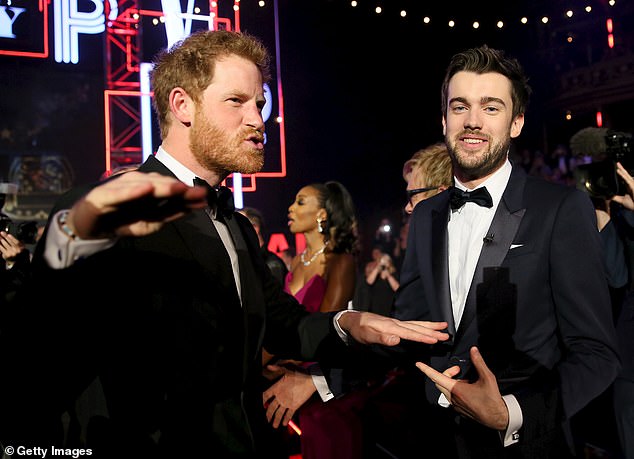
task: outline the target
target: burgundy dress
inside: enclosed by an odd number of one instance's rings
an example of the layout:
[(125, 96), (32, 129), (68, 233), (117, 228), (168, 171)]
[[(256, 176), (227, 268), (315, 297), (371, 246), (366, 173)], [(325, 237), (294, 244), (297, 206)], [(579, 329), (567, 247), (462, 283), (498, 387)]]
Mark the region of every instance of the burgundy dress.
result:
[[(299, 290), (293, 295), (309, 312), (318, 312), (323, 299), (326, 291), (326, 281), (320, 276), (316, 274)], [(285, 278), (284, 289), (287, 293), (292, 294), (289, 287), (293, 277), (293, 272), (288, 272)]]
[[(363, 392), (355, 392), (338, 399), (322, 402), (318, 394), (314, 394), (298, 411), (299, 419), (299, 426), (302, 432), (300, 441), (301, 445), (302, 459), (362, 459), (362, 432), (360, 418), (360, 414), (368, 395)], [(325, 280), (320, 275), (315, 275), (293, 296), (311, 312), (315, 312), (319, 310), (325, 294), (327, 285)], [(287, 293), (292, 294), (288, 286), (292, 280), (292, 272), (286, 275), (284, 288)]]

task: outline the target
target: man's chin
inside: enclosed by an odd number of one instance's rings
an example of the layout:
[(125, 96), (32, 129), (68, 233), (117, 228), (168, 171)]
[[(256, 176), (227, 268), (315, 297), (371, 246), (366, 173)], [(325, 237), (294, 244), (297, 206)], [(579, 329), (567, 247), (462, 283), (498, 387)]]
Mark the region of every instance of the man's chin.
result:
[(263, 168), (264, 160), (263, 154), (258, 153), (257, 155), (249, 155), (245, 160), (240, 162), (239, 166), (236, 168), (236, 172), (244, 174), (252, 174), (258, 172)]

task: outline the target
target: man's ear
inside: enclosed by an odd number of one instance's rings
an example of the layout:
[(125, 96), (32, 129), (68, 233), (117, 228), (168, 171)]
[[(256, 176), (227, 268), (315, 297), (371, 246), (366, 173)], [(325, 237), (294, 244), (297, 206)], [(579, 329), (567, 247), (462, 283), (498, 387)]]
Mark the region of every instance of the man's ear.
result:
[(169, 102), (170, 110), (176, 120), (187, 126), (190, 126), (194, 116), (195, 110), (195, 106), (194, 102), (184, 89), (180, 87), (176, 87), (171, 90), (169, 97)]
[(522, 130), (524, 123), (524, 114), (520, 114), (512, 121), (511, 126), (510, 137), (515, 138), (519, 136)]

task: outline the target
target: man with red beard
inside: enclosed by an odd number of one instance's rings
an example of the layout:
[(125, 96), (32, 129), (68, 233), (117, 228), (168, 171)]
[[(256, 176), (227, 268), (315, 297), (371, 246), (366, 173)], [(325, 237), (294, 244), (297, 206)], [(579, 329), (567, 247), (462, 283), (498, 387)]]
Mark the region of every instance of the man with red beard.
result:
[(418, 204), (412, 213), (400, 289), (395, 306), (397, 319), (447, 321), (451, 340), (433, 347), (430, 356), (416, 365), (427, 376), (425, 384), (433, 442), (420, 449), (431, 457), (462, 458), (568, 458), (571, 452), (565, 440), (566, 422), (609, 386), (620, 369), (601, 246), (593, 207), (586, 193), (528, 176), (508, 159), (511, 140), (520, 135), (531, 90), (519, 62), (485, 46), (457, 54), (451, 59), (442, 88), (442, 125), (452, 164), (455, 186)]
[[(225, 31), (199, 31), (157, 57), (151, 76), (154, 102), (161, 130), (162, 146), (135, 171), (128, 172), (98, 185), (70, 191), (55, 205), (34, 260), (34, 281), (26, 291), (0, 340), (0, 361), (15, 374), (0, 381), (0, 442), (12, 446), (85, 446), (92, 457), (177, 458), (251, 458), (267, 456), (265, 430), (267, 426), (260, 383), (262, 346), (279, 357), (302, 360), (345, 355), (347, 335), (362, 343), (395, 345), (403, 338), (431, 344), (448, 337), (445, 323), (406, 323), (367, 313), (349, 312), (311, 315), (291, 296), (284, 293), (263, 260), (257, 236), (247, 218), (233, 210), (230, 190), (218, 186), (231, 172), (254, 173), (263, 166), (263, 83), (269, 78), (269, 56), (259, 40), (245, 34)], [(57, 431), (64, 409), (78, 422)]]

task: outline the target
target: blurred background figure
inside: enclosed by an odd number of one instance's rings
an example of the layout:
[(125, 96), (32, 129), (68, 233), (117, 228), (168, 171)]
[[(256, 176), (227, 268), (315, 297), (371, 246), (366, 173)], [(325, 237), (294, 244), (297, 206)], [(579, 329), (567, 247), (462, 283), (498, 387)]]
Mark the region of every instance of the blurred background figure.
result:
[(453, 184), (453, 179), (451, 161), (444, 142), (440, 142), (431, 145), (418, 151), (408, 160), (404, 163), (403, 170), (403, 177), (407, 184), (406, 188), (407, 200), (405, 207), (405, 211), (408, 215), (412, 213), (415, 206), (419, 202), (443, 191)]
[[(418, 375), (403, 371), (397, 367), (388, 372), (384, 380), (366, 406), (364, 414), (366, 436), (371, 436), (378, 449), (386, 455), (379, 457), (409, 457), (413, 450), (412, 446), (419, 441), (424, 415), (417, 409), (411, 409), (413, 401), (421, 399), (421, 389), (424, 380)], [(404, 220), (402, 224), (399, 268), (406, 254), (409, 223), (409, 218), (417, 204), (440, 193), (453, 185), (452, 165), (445, 142), (437, 142), (417, 151), (403, 164), (402, 175), (406, 183), (406, 200), (404, 208)], [(377, 266), (380, 268), (382, 262), (389, 266), (388, 255), (381, 253), (380, 246), (373, 249), (373, 260), (366, 265), (366, 271), (369, 275), (366, 279), (366, 286), (372, 279), (372, 275)], [(392, 314), (396, 288), (391, 293), (390, 313)], [(360, 306), (364, 300), (369, 304), (374, 304), (376, 298), (363, 299), (361, 293)], [(364, 296), (373, 295), (377, 293), (369, 290)]]
[(30, 252), (25, 243), (5, 231), (0, 231), (0, 253), (2, 256), (2, 262), (0, 265), (0, 287), (1, 297), (0, 301), (1, 309), (4, 310), (5, 306), (11, 303), (14, 295), (26, 282), (30, 276), (31, 268), (31, 259)]
[(378, 314), (390, 316), (394, 298), (394, 294), (400, 285), (398, 279), (398, 273), (391, 256), (384, 252), (383, 246), (375, 245), (372, 250), (372, 259), (365, 265), (363, 281), (359, 283), (354, 302), (356, 308), (370, 311)]
[(398, 244), (397, 236), (395, 234), (395, 228), (389, 218), (382, 218), (375, 232), (372, 247), (380, 246), (385, 253), (393, 254), (397, 248)]
[[(398, 273), (406, 252), (409, 223), (409, 216), (413, 211), (416, 204), (445, 190), (453, 184), (452, 165), (444, 142), (437, 142), (417, 151), (403, 164), (402, 175), (406, 183), (406, 192), (407, 198), (404, 209), (404, 217), (398, 238), (393, 238), (391, 225), (388, 219), (382, 219), (375, 233), (375, 239), (370, 260), (365, 266), (363, 274), (364, 282), (360, 282), (355, 293), (354, 306), (359, 309), (367, 310), (381, 314), (390, 313), (395, 293), (399, 286)], [(382, 265), (386, 266), (386, 270), (382, 270)]]
[(267, 248), (266, 241), (267, 235), (265, 231), (265, 222), (262, 213), (257, 209), (250, 207), (246, 207), (240, 210), (240, 212), (247, 217), (253, 226), (257, 234), (261, 249), (261, 251), (266, 263), (274, 277), (283, 285), (288, 271), (287, 266), (281, 258)]
[(29, 248), (33, 248), (41, 235), (44, 227), (34, 220), (28, 221), (15, 221), (8, 215), (3, 212), (5, 204), (9, 197), (17, 193), (18, 187), (12, 183), (0, 183), (0, 254), (2, 258), (0, 265), (0, 307), (7, 305), (11, 302), (15, 293), (27, 280), (31, 272), (31, 252)]
[(413, 211), (416, 204), (443, 191), (453, 184), (453, 179), (450, 160), (444, 142), (439, 142), (430, 145), (414, 153), (412, 157), (403, 164), (402, 176), (406, 183), (406, 203), (404, 209), (404, 216), (399, 236), (399, 241), (393, 254), (394, 264), (399, 271), (406, 253), (409, 224), (409, 216)]
[[(285, 290), (296, 297), (308, 310), (326, 312), (346, 309), (354, 294), (356, 281), (356, 259), (359, 249), (356, 210), (348, 190), (339, 182), (329, 181), (324, 184), (316, 183), (301, 188), (288, 210), (289, 228), (294, 235), (300, 233), (305, 237), (306, 247), (292, 259), (290, 272), (286, 275)], [(356, 401), (355, 397), (348, 395), (333, 401), (319, 367), (315, 364), (294, 362), (277, 362), (278, 365), (268, 367), (275, 377), (282, 377), (264, 393), (264, 400), (277, 399), (286, 410), (277, 409), (277, 413), (266, 412), (273, 425), (285, 424), (298, 412), (298, 423), (301, 430), (301, 453), (303, 459), (320, 458), (341, 458), (352, 459), (360, 455), (361, 439), (360, 424), (353, 406)]]
[[(583, 146), (579, 139), (589, 142), (585, 147), (601, 153), (579, 167), (577, 173), (578, 188), (587, 192), (594, 203), (598, 227), (604, 251), (605, 263), (620, 351), (622, 369), (611, 387), (593, 401), (573, 419), (572, 425), (578, 447), (587, 457), (598, 457), (634, 459), (634, 338), (634, 296), (632, 292), (632, 263), (634, 251), (634, 202), (633, 197), (634, 181), (628, 169), (634, 169), (631, 160), (626, 161), (627, 168), (616, 160), (619, 155), (612, 152), (607, 155), (605, 145), (601, 146), (597, 136), (607, 136), (607, 130), (584, 129), (570, 139), (577, 151)], [(601, 423), (597, 426), (596, 419), (602, 419)]]

